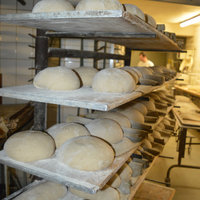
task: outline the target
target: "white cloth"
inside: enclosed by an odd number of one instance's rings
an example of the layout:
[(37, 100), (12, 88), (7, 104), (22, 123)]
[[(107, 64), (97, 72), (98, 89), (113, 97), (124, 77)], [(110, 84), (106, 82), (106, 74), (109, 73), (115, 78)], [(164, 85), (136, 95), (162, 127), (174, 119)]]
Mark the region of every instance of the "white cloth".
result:
[(147, 62), (140, 61), (138, 64), (139, 67), (153, 67), (154, 65), (154, 63), (152, 61), (148, 60), (147, 61)]

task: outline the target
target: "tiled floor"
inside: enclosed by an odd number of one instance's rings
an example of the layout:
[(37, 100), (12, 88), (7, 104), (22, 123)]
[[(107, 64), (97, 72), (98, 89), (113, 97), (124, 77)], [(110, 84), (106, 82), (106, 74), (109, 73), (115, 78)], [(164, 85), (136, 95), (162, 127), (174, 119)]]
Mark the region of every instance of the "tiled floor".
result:
[[(193, 169), (179, 168), (174, 168), (172, 171), (170, 176), (171, 180), (171, 187), (175, 188), (176, 189), (176, 193), (174, 199), (175, 200), (200, 200), (200, 170)], [(162, 182), (164, 181), (166, 176), (167, 170), (171, 165), (176, 164), (177, 164), (177, 160), (178, 154), (176, 151), (176, 144), (175, 139), (173, 136), (169, 141), (164, 150), (162, 154), (162, 155), (175, 157), (175, 159), (174, 160), (159, 158), (157, 162), (151, 170), (147, 177), (150, 179), (157, 180)], [(195, 165), (200, 166), (200, 145), (196, 146), (192, 146), (192, 150), (191, 155), (188, 155), (188, 154), (187, 150), (184, 158), (182, 163), (187, 165)], [(193, 142), (200, 142), (200, 132), (198, 132), (190, 130), (188, 134), (197, 137)]]

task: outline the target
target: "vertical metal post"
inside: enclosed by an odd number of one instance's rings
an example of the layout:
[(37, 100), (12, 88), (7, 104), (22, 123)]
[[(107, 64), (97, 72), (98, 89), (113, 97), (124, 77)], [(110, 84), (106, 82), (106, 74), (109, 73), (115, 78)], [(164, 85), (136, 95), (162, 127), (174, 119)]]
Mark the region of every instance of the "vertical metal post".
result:
[(131, 49), (130, 48), (126, 48), (126, 50), (124, 51), (126, 51), (125, 55), (128, 56), (128, 59), (125, 60), (125, 66), (130, 66), (131, 64)]
[[(48, 39), (49, 38), (45, 37), (45, 32), (42, 30), (37, 30), (36, 44), (35, 53), (35, 61), (36, 73), (48, 67)], [(36, 101), (34, 109), (34, 121), (33, 130), (40, 130), (42, 131), (46, 129), (46, 107), (47, 107), (45, 103), (37, 103)]]
[[(97, 52), (98, 50), (98, 40), (94, 40), (94, 52)], [(98, 61), (95, 57), (93, 63), (93, 67), (97, 69), (98, 65)]]
[(185, 146), (186, 142), (187, 130), (186, 128), (182, 128), (180, 132), (179, 139), (179, 152), (178, 161), (178, 165), (181, 165), (181, 161), (183, 157), (184, 159), (185, 153)]
[[(105, 42), (104, 51), (104, 55), (106, 55), (107, 51), (107, 42)], [(103, 69), (107, 68), (106, 67), (106, 59), (104, 57), (103, 64)]]

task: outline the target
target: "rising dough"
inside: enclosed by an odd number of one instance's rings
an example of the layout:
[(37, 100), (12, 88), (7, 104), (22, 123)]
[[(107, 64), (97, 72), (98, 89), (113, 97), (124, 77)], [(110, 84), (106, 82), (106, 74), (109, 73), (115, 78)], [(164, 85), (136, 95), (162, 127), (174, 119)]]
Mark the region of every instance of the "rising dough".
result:
[(82, 125), (75, 123), (64, 123), (60, 124), (57, 124), (48, 129), (47, 131), (54, 139), (56, 144), (56, 148), (58, 148), (64, 143), (68, 140), (75, 137), (87, 135), (90, 135), (89, 131)]
[(123, 70), (115, 68), (107, 68), (109, 69), (105, 69), (97, 73), (93, 81), (92, 88), (96, 91), (101, 92), (120, 93), (129, 93), (135, 90), (136, 86), (135, 80), (132, 77), (129, 73)]
[(63, 144), (56, 152), (56, 156), (59, 161), (63, 163), (72, 168), (80, 170), (91, 171), (95, 171), (104, 169), (110, 166), (112, 163), (114, 159), (114, 152), (110, 145), (107, 144), (107, 143), (100, 139), (96, 137), (88, 136), (80, 136), (82, 137), (77, 137), (70, 140)]
[(106, 185), (103, 190), (99, 190), (96, 194), (91, 194), (87, 193), (77, 190), (71, 188), (70, 190), (71, 194), (72, 192), (73, 194), (85, 199), (94, 200), (120, 200), (119, 194), (118, 191), (113, 188)]
[(118, 112), (97, 112), (97, 117), (100, 118), (104, 118), (111, 119), (119, 123), (120, 126), (126, 128), (130, 128), (131, 126), (131, 124), (128, 118), (124, 115)]
[(76, 7), (76, 10), (80, 11), (87, 10), (85, 11), (90, 10), (123, 10), (123, 6), (121, 4), (118, 0), (81, 0)]
[(114, 188), (118, 188), (119, 187), (121, 183), (121, 179), (118, 174), (115, 174), (109, 181), (107, 184)]
[(75, 90), (79, 88), (80, 86), (80, 81), (77, 75), (72, 70), (68, 69), (65, 67), (51, 67), (47, 68), (38, 73), (34, 79), (34, 81), (33, 83), (36, 88), (46, 89), (59, 91), (68, 90)]
[(4, 146), (5, 153), (11, 158), (18, 161), (25, 162), (31, 162), (44, 159), (51, 157), (54, 153), (55, 149), (55, 143), (52, 137), (45, 133), (38, 131), (24, 131), (15, 134), (10, 137), (6, 142)]
[(116, 144), (112, 144), (112, 146), (115, 151), (116, 156), (119, 156), (131, 150), (135, 147), (136, 147), (135, 143), (134, 143), (129, 139), (125, 137), (124, 136), (123, 140)]
[(121, 128), (119, 124), (113, 120), (109, 119), (96, 119), (85, 125), (89, 131), (90, 133), (90, 134), (103, 139), (111, 144), (119, 143), (123, 138), (123, 133)]
[(81, 67), (79, 68), (75, 68), (73, 69), (79, 76), (81, 80), (82, 85), (87, 87), (91, 87), (92, 86), (92, 82), (94, 78), (94, 77), (98, 71), (97, 69), (90, 67)]
[(63, 198), (67, 193), (67, 188), (64, 186), (56, 183), (50, 182), (46, 182), (35, 186), (32, 188), (31, 188), (14, 199), (15, 200), (51, 200), (57, 200)]
[(137, 103), (134, 103), (131, 107), (137, 110), (143, 114), (144, 116), (147, 115), (148, 111), (146, 106), (143, 104), (139, 102), (135, 102)]
[(74, 8), (71, 4), (71, 3), (66, 0), (44, 0), (40, 1), (34, 6), (32, 11), (33, 13), (46, 12), (54, 12), (69, 11), (73, 11), (74, 9)]

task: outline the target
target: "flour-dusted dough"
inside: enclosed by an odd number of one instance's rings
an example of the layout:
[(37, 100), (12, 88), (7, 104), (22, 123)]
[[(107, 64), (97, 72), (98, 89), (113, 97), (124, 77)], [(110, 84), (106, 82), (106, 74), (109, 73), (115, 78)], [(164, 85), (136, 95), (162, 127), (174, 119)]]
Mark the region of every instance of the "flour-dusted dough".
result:
[(148, 111), (155, 111), (156, 110), (155, 103), (151, 100), (147, 101), (142, 101), (140, 102), (146, 106)]
[(76, 10), (80, 11), (97, 10), (123, 10), (123, 6), (121, 4), (118, 0), (81, 0), (76, 7)]
[(129, 67), (127, 66), (120, 69), (127, 71), (131, 76), (132, 76), (135, 81), (136, 84), (138, 84), (139, 80), (140, 76), (139, 78), (138, 72), (137, 74), (136, 71), (134, 71), (132, 67)]
[(50, 67), (43, 70), (36, 75), (33, 83), (36, 88), (46, 89), (59, 91), (70, 90), (75, 90), (79, 88), (80, 88), (80, 81), (77, 75), (72, 70), (68, 69), (65, 67)]
[(115, 155), (118, 156), (119, 156), (131, 150), (136, 146), (135, 143), (134, 143), (129, 139), (126, 137), (124, 137), (123, 140), (116, 144), (112, 144), (112, 146), (115, 151)]
[(97, 117), (100, 118), (104, 118), (111, 119), (119, 123), (120, 126), (126, 128), (130, 128), (131, 126), (131, 124), (128, 118), (124, 115), (118, 112), (114, 112), (110, 111), (111, 112), (97, 112)]
[(91, 136), (80, 136), (82, 137), (77, 137), (70, 140), (63, 144), (56, 152), (56, 156), (59, 161), (63, 163), (72, 168), (80, 170), (89, 171), (95, 171), (104, 169), (110, 166), (112, 163), (114, 159), (114, 152), (111, 146), (99, 138)]
[(114, 188), (118, 188), (119, 187), (121, 183), (121, 179), (118, 174), (115, 174), (109, 181), (107, 184)]
[(137, 110), (143, 114), (144, 116), (147, 115), (148, 111), (146, 106), (143, 104), (139, 102), (135, 102), (137, 103), (134, 103), (131, 107)]
[(73, 11), (74, 9), (74, 8), (71, 3), (66, 0), (43, 0), (41, 1), (40, 1), (34, 6), (32, 11), (33, 13), (46, 12), (54, 12), (69, 11)]
[(5, 153), (11, 158), (18, 161), (25, 162), (31, 162), (44, 159), (51, 157), (54, 153), (55, 149), (55, 143), (52, 137), (45, 133), (38, 131), (24, 131), (15, 134), (10, 137), (6, 142), (4, 146)]
[(152, 135), (153, 135), (154, 138), (163, 139), (161, 135), (158, 131), (154, 131)]
[(121, 179), (128, 182), (129, 181), (131, 177), (133, 172), (132, 171), (132, 170), (128, 164), (126, 163), (125, 163), (118, 172), (119, 175)]
[(15, 200), (57, 200), (63, 198), (67, 193), (67, 188), (64, 186), (60, 184), (52, 182), (44, 182), (31, 188), (14, 199)]
[(126, 10), (127, 11), (134, 15), (138, 16), (139, 18), (145, 21), (145, 16), (141, 9), (136, 6), (137, 5), (129, 4), (125, 4)]
[(54, 139), (56, 144), (56, 148), (58, 148), (64, 143), (70, 139), (76, 137), (81, 136), (90, 135), (89, 131), (82, 125), (77, 123), (63, 123), (61, 124), (57, 124), (49, 128), (47, 131)]
[(92, 86), (93, 90), (98, 91), (96, 92), (101, 92), (120, 93), (129, 93), (135, 90), (136, 86), (135, 80), (132, 77), (129, 73), (123, 70), (115, 68), (107, 68), (97, 73), (94, 78)]
[(85, 125), (89, 131), (91, 135), (98, 137), (103, 139), (111, 144), (115, 144), (120, 142), (123, 138), (123, 132), (120, 126), (116, 121), (109, 119), (96, 119)]
[(119, 188), (118, 189), (120, 192), (121, 193), (125, 195), (129, 195), (131, 191), (131, 185), (130, 181), (131, 177), (130, 178), (128, 181), (122, 180), (122, 181)]
[(145, 147), (151, 149), (152, 147), (152, 145), (150, 141), (146, 139), (143, 141)]
[(120, 199), (118, 191), (113, 188), (106, 185), (104, 188), (105, 189), (100, 190), (95, 194), (91, 194), (87, 193), (77, 190), (71, 188), (70, 190), (71, 194), (72, 192), (73, 194), (85, 199), (94, 200), (120, 200)]
[(155, 19), (151, 16), (147, 14), (145, 14), (146, 22), (155, 28), (157, 27), (157, 24)]
[(78, 74), (81, 80), (82, 85), (86, 87), (91, 87), (92, 85), (92, 84), (94, 77), (98, 71), (97, 69), (90, 67), (86, 67), (82, 66), (84, 67), (76, 68), (72, 69)]

